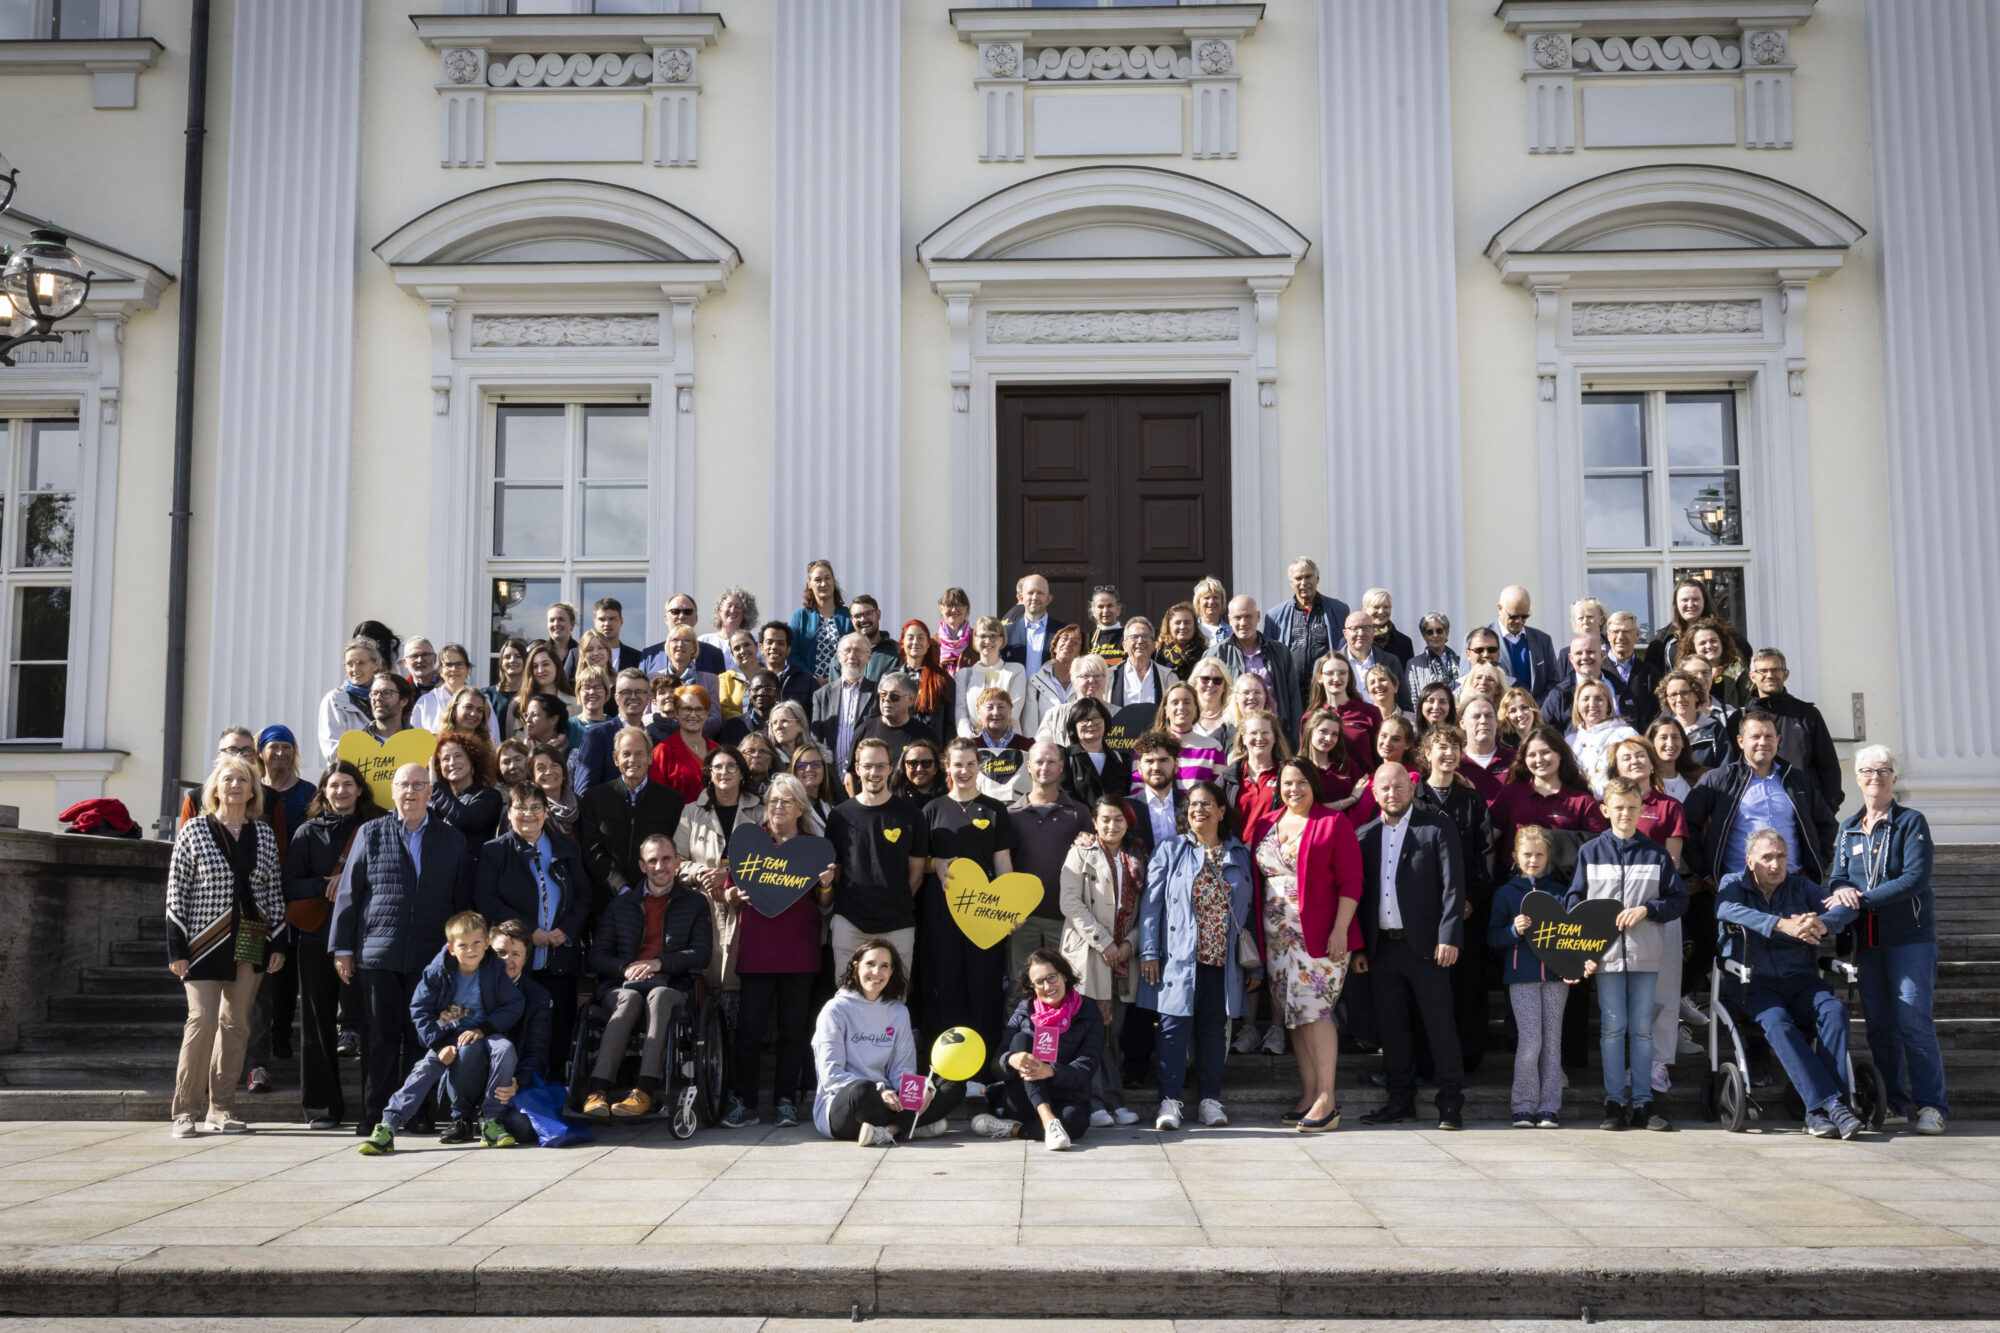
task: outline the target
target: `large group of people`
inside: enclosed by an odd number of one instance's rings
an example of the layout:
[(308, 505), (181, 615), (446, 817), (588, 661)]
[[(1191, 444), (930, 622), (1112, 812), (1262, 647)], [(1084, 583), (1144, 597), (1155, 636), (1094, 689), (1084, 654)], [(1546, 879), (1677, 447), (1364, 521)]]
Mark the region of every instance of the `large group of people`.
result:
[[(660, 641), (629, 647), (620, 603), (548, 607), (545, 638), (496, 637), (485, 665), (465, 646), (358, 625), (314, 722), (320, 777), (308, 780), (289, 726), (229, 727), (178, 835), (167, 882), (168, 957), (189, 995), (172, 1133), (243, 1132), (233, 1095), (270, 1086), (265, 1062), (297, 1044), (304, 1114), (314, 1129), (353, 1128), (368, 1156), (392, 1151), (399, 1130), (500, 1147), (536, 1141), (515, 1100), (538, 1083), (578, 1087), (584, 1118), (638, 1118), (662, 1109), (670, 1027), (699, 991), (730, 1014), (734, 1059), (722, 1126), (801, 1124), (870, 1145), (947, 1132), (962, 1105), (976, 1134), (1069, 1147), (1094, 1127), (1137, 1123), (1125, 1092), (1152, 1085), (1158, 1130), (1228, 1124), (1222, 1069), (1231, 1052), (1295, 1052), (1301, 1086), (1284, 1123), (1308, 1134), (1339, 1127), (1338, 1056), (1380, 1049), (1387, 1098), (1363, 1123), (1410, 1122), (1428, 1082), (1441, 1129), (1462, 1125), (1465, 1076), (1487, 1058), (1491, 987), (1504, 986), (1516, 1048), (1510, 1108), (1519, 1127), (1558, 1127), (1568, 1075), (1587, 1067), (1594, 991), (1606, 1129), (1673, 1127), (1658, 1107), (1719, 946), (1754, 956), (1742, 1008), (1805, 1104), (1812, 1133), (1847, 1138), (1861, 1128), (1845, 1082), (1847, 1019), (1815, 961), (1822, 942), (1851, 929), (1870, 1046), (1894, 1124), (1940, 1133), (1949, 1109), (1930, 1004), (1939, 953), (1925, 818), (1895, 799), (1894, 757), (1880, 745), (1853, 754), (1861, 808), (1839, 821), (1845, 775), (1818, 709), (1788, 693), (1784, 652), (1750, 648), (1694, 578), (1674, 589), (1672, 618), (1646, 643), (1633, 613), (1579, 600), (1559, 641), (1534, 623), (1526, 589), (1504, 588), (1493, 620), (1457, 637), (1438, 611), (1399, 631), (1390, 592), (1370, 588), (1350, 611), (1301, 557), (1273, 609), (1208, 577), (1153, 620), (1097, 587), (1083, 622), (1057, 623), (1046, 579), (1030, 572), (1004, 615), (977, 615), (963, 589), (891, 632), (873, 596), (846, 597), (829, 562), (814, 561), (792, 614), (763, 621), (748, 589), (725, 588), (703, 633), (692, 594), (669, 597)], [(1617, 935), (1580, 990), (1537, 958), (1524, 902), (1539, 889), (1570, 905), (1612, 899)], [(754, 825), (775, 845), (823, 836), (832, 861), (776, 916), (755, 909), (732, 869), (731, 838)], [(943, 886), (962, 857), (986, 875), (1031, 874), (1042, 898), (1004, 940), (981, 948), (954, 922)], [(350, 732), (382, 745), (412, 727), (432, 734), (430, 760), (396, 768), (384, 797), (340, 751)], [(953, 1028), (977, 1032), (991, 1056), (979, 1078), (924, 1080), (923, 1041)], [(603, 1029), (595, 1058), (570, 1064), (582, 1009)], [(347, 1105), (339, 1061), (361, 1059), (361, 1105)]]

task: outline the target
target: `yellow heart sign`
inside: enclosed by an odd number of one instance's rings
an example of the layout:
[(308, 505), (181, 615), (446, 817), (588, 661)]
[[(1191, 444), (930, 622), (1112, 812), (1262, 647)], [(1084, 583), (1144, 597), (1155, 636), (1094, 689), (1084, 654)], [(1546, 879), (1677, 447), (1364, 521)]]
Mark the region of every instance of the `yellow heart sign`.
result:
[(1032, 912), (1045, 895), (1040, 878), (1028, 873), (1007, 873), (991, 881), (975, 861), (962, 857), (952, 860), (945, 884), (946, 899), (953, 919), (964, 935), (982, 950), (995, 946)]
[(992, 822), (990, 818), (975, 818), (971, 822), (975, 828), (983, 831), (989, 827)]
[(354, 764), (360, 771), (376, 803), (385, 810), (393, 809), (392, 781), (396, 769), (407, 764), (428, 765), (435, 747), (435, 737), (429, 730), (411, 728), (398, 733), (384, 742), (364, 730), (350, 730), (343, 733), (337, 746), (336, 758)]
[(890, 827), (882, 830), (883, 837), (893, 844), (899, 841), (903, 831), (900, 827)]

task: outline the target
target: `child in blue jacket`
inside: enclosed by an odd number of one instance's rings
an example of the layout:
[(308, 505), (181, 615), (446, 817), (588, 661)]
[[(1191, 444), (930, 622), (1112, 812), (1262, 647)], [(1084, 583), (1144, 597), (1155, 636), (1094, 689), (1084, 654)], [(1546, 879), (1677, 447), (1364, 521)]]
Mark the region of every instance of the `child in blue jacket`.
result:
[(1518, 1037), (1510, 1099), (1515, 1128), (1558, 1128), (1562, 1100), (1561, 1035), (1569, 983), (1549, 972), (1525, 939), (1530, 923), (1521, 906), (1528, 893), (1540, 890), (1562, 901), (1566, 886), (1547, 875), (1553, 848), (1545, 828), (1529, 824), (1516, 830), (1512, 857), (1520, 872), (1494, 892), (1489, 922), (1488, 943), (1503, 955), (1503, 975), (1515, 1018)]

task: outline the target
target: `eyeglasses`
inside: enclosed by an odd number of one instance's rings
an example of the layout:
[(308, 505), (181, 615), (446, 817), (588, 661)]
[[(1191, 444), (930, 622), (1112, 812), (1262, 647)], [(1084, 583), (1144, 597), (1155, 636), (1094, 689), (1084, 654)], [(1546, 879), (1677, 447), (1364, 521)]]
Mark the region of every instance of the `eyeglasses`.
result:
[(1106, 594), (1116, 597), (1119, 591), (1115, 585), (1095, 585), (1092, 590), (1093, 596), (1101, 594)]
[(1497, 656), (1499, 651), (1498, 647), (1493, 645), (1483, 645), (1475, 647), (1468, 647), (1467, 652), (1476, 657), (1490, 657)]
[(825, 766), (823, 761), (811, 760), (800, 760), (794, 764), (795, 771), (801, 772), (813, 770), (822, 770)]
[(252, 756), (255, 752), (252, 747), (244, 746), (220, 746), (217, 751), (218, 755), (226, 755), (245, 758)]
[(1857, 776), (1863, 780), (1888, 778), (1893, 777), (1895, 771), (1889, 767), (1874, 767), (1860, 768), (1856, 770)]
[(1218, 689), (1223, 687), (1224, 683), (1222, 679), (1211, 676), (1196, 677), (1195, 684), (1198, 689)]
[(936, 761), (931, 759), (917, 758), (912, 757), (905, 760), (903, 765), (908, 769), (930, 769), (936, 767)]
[(667, 614), (676, 617), (693, 617), (696, 613), (696, 607), (667, 607)]
[(1040, 991), (1050, 989), (1061, 983), (1063, 979), (1060, 973), (1053, 973), (1037, 978), (1030, 977), (1030, 984), (1035, 990)]

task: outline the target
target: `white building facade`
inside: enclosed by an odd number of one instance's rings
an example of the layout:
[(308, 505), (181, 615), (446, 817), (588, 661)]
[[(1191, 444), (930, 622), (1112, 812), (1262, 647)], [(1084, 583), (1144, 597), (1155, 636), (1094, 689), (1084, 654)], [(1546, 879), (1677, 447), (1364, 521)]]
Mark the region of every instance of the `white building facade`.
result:
[[(485, 655), (554, 600), (622, 599), (630, 644), (657, 640), (667, 594), (745, 584), (783, 618), (816, 556), (899, 625), (962, 585), (981, 614), (1004, 609), (1022, 568), (1047, 569), (1061, 602), (1108, 580), (1153, 615), (1208, 571), (1270, 603), (1293, 555), (1314, 555), (1337, 596), (1390, 587), (1401, 626), (1442, 609), (1460, 638), (1517, 581), (1560, 639), (1569, 601), (1590, 594), (1657, 626), (1682, 571), (1709, 578), (1754, 643), (1780, 646), (1836, 736), (1889, 743), (1941, 839), (2000, 838), (2000, 468), (1993, 445), (2000, 324), (1996, 138), (2000, 23), (1984, 0), (1307, 0), (1138, 6), (1101, 0), (959, 9), (935, 0), (359, 0), (213, 0), (197, 329), (184, 777), (198, 778), (219, 724), (286, 722), (305, 739), (351, 626), (368, 617)], [(73, 799), (112, 795), (148, 823), (159, 811), (191, 0), (22, 0), (1, 10), (0, 145), (23, 181), (0, 241), (52, 219), (97, 274), (86, 308), (0, 373), (6, 492), (0, 499), (0, 798), (40, 828)]]

